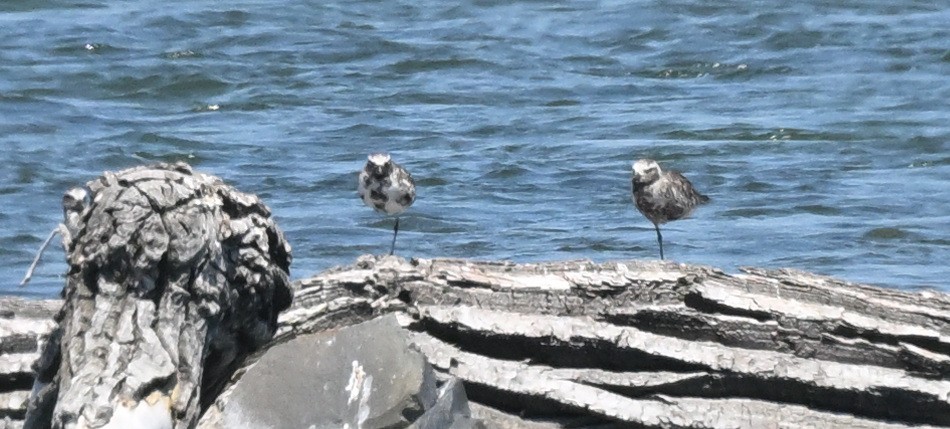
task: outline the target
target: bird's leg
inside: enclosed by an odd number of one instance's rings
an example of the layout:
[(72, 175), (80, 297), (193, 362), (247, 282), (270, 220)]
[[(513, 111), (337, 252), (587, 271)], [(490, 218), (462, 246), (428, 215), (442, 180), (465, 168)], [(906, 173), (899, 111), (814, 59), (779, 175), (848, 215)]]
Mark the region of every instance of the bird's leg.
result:
[(655, 223), (654, 225), (656, 230), (657, 236), (657, 240), (659, 245), (661, 260), (665, 259), (664, 258), (663, 245), (662, 240), (662, 236), (660, 232), (659, 225)]
[(393, 255), (396, 241), (396, 238), (398, 234), (399, 224), (399, 219), (397, 216), (396, 219), (394, 229), (394, 236), (392, 242), (391, 248), (390, 255)]

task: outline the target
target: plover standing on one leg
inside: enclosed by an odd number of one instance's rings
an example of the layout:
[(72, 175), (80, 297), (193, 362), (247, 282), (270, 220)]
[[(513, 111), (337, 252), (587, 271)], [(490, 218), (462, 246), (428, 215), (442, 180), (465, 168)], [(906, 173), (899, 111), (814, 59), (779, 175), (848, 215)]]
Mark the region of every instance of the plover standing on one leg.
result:
[(396, 217), (390, 255), (394, 253), (395, 244), (399, 226), (399, 214), (405, 211), (415, 201), (415, 187), (414, 182), (409, 172), (401, 166), (392, 161), (389, 154), (381, 153), (375, 153), (368, 156), (368, 160), (358, 179), (358, 194), (365, 204), (378, 212), (388, 215), (397, 215)]
[(654, 224), (659, 245), (661, 260), (664, 259), (663, 246), (659, 225), (669, 221), (681, 219), (687, 217), (696, 206), (709, 202), (709, 198), (695, 190), (691, 183), (680, 173), (673, 171), (663, 172), (656, 161), (649, 159), (640, 159), (633, 163), (632, 192), (633, 201), (639, 211)]

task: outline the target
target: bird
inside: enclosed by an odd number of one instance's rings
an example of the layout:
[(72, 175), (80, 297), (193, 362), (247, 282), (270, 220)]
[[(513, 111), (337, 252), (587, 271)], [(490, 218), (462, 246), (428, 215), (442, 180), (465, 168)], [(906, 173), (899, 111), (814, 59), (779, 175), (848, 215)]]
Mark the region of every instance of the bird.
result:
[(373, 153), (368, 156), (367, 162), (359, 175), (357, 191), (359, 196), (366, 205), (372, 208), (377, 212), (390, 216), (395, 215), (394, 233), (390, 253), (388, 254), (393, 255), (399, 228), (399, 216), (414, 203), (416, 195), (414, 180), (409, 172), (397, 163), (393, 162), (390, 155), (386, 153)]
[(639, 212), (654, 224), (660, 251), (660, 259), (664, 259), (662, 236), (660, 230), (660, 225), (670, 221), (686, 218), (698, 206), (709, 202), (709, 198), (696, 190), (688, 179), (678, 172), (674, 171), (663, 171), (655, 160), (649, 159), (639, 159), (632, 164), (632, 200)]

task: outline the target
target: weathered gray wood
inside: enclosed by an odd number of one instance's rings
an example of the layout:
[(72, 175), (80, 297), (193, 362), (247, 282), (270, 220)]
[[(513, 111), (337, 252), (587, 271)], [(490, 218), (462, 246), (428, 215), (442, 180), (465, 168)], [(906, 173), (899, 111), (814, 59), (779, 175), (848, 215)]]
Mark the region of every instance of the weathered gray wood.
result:
[(654, 261), (631, 261), (598, 264), (586, 261), (534, 264), (519, 264), (448, 259), (422, 260), (365, 256), (351, 266), (336, 268), (299, 282), (293, 306), (280, 315), (276, 339), (348, 325), (395, 311), (417, 347), (440, 372), (464, 380), (474, 416), (486, 420), (489, 427), (532, 428), (577, 427), (792, 427), (889, 428), (950, 425), (950, 295), (933, 291), (908, 292), (860, 285), (791, 270), (745, 269), (735, 276), (712, 268)]
[(741, 275), (729, 275), (717, 269), (664, 262), (635, 261), (600, 264), (584, 261), (537, 264), (519, 264), (444, 259), (407, 261), (396, 258), (364, 258), (352, 266), (330, 271), (301, 282), (298, 302), (282, 318), (282, 330), (308, 329), (308, 318), (318, 319), (327, 313), (309, 314), (311, 296), (367, 305), (379, 311), (407, 311), (406, 328), (417, 333), (418, 345), (436, 367), (465, 381), (471, 400), (516, 414), (534, 415), (550, 423), (571, 415), (598, 416), (603, 424), (624, 422), (649, 427), (769, 427), (781, 425), (835, 427), (903, 427), (922, 424), (950, 425), (950, 326), (950, 296), (936, 291), (907, 292), (853, 284), (796, 271), (745, 269)]
[(0, 422), (0, 429), (21, 429), (23, 426), (23, 422), (20, 420), (15, 420), (8, 417), (4, 417)]
[(1, 297), (0, 302), (0, 429), (7, 428), (21, 427), (26, 413), (27, 403), (34, 378), (32, 365), (37, 359), (39, 350), (49, 333), (55, 325), (52, 317), (62, 303), (57, 300), (28, 300), (12, 297)]
[[(570, 409), (575, 409), (607, 418), (636, 423), (650, 427), (670, 426), (675, 427), (769, 427), (781, 422), (793, 427), (800, 426), (858, 428), (888, 427), (893, 428), (910, 427), (902, 424), (889, 424), (847, 415), (818, 411), (797, 405), (779, 404), (775, 402), (741, 398), (708, 398), (716, 393), (702, 394), (712, 385), (725, 382), (715, 373), (660, 374), (636, 372), (607, 372), (595, 369), (557, 368), (521, 362), (488, 358), (477, 354), (460, 351), (455, 347), (425, 334), (417, 334), (415, 339), (421, 350), (432, 359), (432, 364), (473, 384), (489, 384), (491, 388), (516, 397), (537, 398)], [(658, 393), (663, 391), (678, 392), (675, 396)]]
[(197, 421), (203, 406), (213, 399), (245, 356), (269, 342), (276, 330), (277, 313), (290, 304), (291, 292), (288, 279), (289, 247), (265, 206), (253, 195), (243, 194), (213, 177), (193, 172), (186, 164), (160, 165), (110, 173), (69, 194), (75, 204), (65, 207), (67, 233), (64, 238), (69, 266), (62, 307), (55, 317), (56, 324), (36, 365), (37, 378), (26, 419), (25, 428), (137, 427), (146, 421), (159, 427), (190, 427)]

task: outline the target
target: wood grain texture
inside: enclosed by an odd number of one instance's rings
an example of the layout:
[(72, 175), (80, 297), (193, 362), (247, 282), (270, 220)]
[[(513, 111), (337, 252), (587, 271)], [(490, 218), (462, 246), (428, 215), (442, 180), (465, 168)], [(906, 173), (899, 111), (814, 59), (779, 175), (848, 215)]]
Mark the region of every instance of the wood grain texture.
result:
[(310, 296), (322, 302), (350, 302), (378, 312), (395, 311), (407, 313), (405, 326), (435, 367), (464, 381), (470, 398), (478, 404), (545, 424), (558, 422), (575, 427), (572, 418), (597, 418), (590, 425), (630, 424), (647, 427), (906, 427), (918, 425), (950, 425), (950, 384), (947, 365), (950, 348), (950, 297), (937, 291), (907, 292), (855, 284), (798, 271), (747, 269), (735, 276), (713, 268), (655, 261), (629, 261), (598, 264), (587, 261), (527, 264), (449, 259), (416, 260), (364, 257), (353, 266), (332, 270), (302, 282), (298, 302), (282, 318), (283, 335), (328, 316), (307, 313)]

